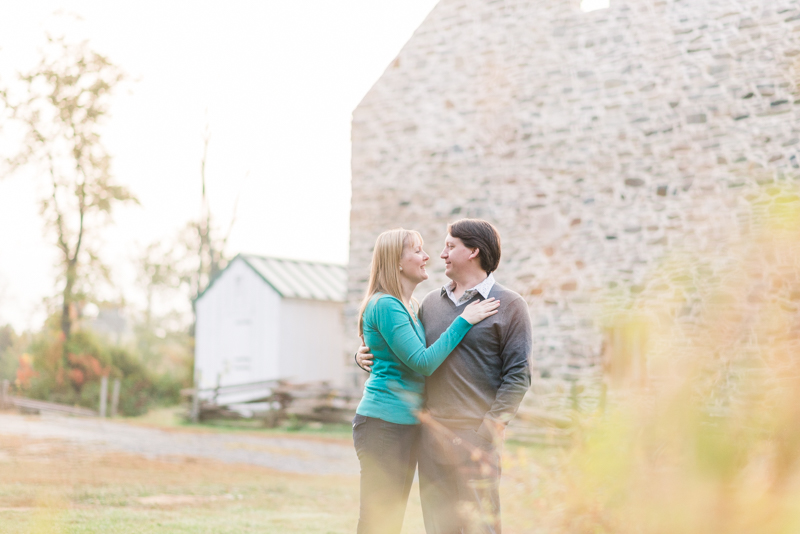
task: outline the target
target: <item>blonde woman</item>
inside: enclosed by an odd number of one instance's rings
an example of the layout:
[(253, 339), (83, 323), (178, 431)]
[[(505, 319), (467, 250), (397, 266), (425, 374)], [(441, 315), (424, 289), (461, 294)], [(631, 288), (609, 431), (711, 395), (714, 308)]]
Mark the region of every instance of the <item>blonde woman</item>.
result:
[(425, 347), (425, 331), (417, 316), (418, 305), (412, 294), (417, 285), (428, 278), (425, 267), (429, 257), (423, 249), (423, 240), (418, 232), (400, 228), (382, 233), (377, 239), (373, 254), (368, 288), (359, 312), (359, 332), (374, 356), (374, 363), (353, 423), (354, 444), (361, 466), (361, 495), (358, 534), (391, 534), (400, 532), (407, 501), (416, 466), (419, 423), (416, 414), (421, 407), (425, 376), (429, 376), (447, 357), (473, 325), (496, 313), (500, 303), (494, 299), (472, 302), (431, 347)]

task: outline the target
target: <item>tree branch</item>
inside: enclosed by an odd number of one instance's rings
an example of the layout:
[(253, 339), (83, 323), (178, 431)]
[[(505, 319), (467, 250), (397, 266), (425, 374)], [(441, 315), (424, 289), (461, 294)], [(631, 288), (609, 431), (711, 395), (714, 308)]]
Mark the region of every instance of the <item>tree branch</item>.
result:
[(62, 213), (58, 205), (57, 193), (58, 187), (58, 182), (56, 177), (52, 155), (48, 153), (47, 157), (48, 159), (50, 175), (53, 187), (52, 192), (53, 209), (56, 215), (55, 222), (58, 238), (58, 246), (62, 251), (64, 253), (66, 262), (68, 263), (70, 259), (70, 251), (69, 246), (66, 240)]

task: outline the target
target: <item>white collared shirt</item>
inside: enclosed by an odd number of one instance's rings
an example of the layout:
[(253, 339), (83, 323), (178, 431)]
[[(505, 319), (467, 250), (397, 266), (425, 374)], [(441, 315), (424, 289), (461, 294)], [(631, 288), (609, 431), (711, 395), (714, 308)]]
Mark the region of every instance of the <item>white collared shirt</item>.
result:
[(455, 286), (454, 280), (442, 287), (442, 294), (446, 294), (457, 307), (469, 301), (478, 293), (485, 299), (487, 298), (495, 282), (492, 272), (488, 274), (487, 278), (472, 288), (465, 291), (460, 299), (456, 299), (453, 291)]

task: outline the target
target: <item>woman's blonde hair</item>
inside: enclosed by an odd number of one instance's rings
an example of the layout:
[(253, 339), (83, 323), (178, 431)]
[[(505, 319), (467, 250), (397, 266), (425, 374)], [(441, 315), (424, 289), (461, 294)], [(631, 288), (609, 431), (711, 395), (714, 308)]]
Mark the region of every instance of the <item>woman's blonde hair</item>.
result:
[[(384, 293), (395, 297), (403, 302), (399, 270), (399, 265), (405, 246), (413, 246), (416, 241), (422, 246), (423, 242), (421, 235), (417, 231), (398, 228), (384, 232), (378, 236), (374, 248), (367, 291), (359, 309), (358, 329), (359, 334), (363, 334), (363, 314), (371, 298), (377, 293)], [(415, 308), (411, 308), (405, 304), (413, 319), (417, 301), (412, 298), (411, 305)]]

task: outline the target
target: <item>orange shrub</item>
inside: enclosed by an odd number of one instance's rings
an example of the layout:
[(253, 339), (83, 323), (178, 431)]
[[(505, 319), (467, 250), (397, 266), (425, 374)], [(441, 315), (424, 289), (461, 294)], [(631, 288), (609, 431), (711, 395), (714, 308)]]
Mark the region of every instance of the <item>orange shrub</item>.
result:
[(34, 369), (32, 364), (33, 360), (30, 354), (24, 353), (19, 358), (19, 365), (17, 369), (15, 385), (22, 390), (30, 387), (31, 378), (32, 379), (38, 376), (38, 374)]

